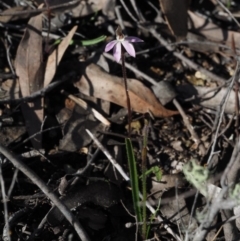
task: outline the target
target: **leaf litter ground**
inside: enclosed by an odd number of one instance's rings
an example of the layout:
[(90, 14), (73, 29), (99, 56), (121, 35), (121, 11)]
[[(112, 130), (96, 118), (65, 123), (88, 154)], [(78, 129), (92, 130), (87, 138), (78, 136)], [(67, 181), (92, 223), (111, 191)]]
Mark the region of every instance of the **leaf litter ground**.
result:
[[(147, 190), (149, 200), (154, 209), (158, 209), (164, 223), (157, 223), (148, 213), (151, 223), (149, 237), (155, 240), (175, 240), (166, 225), (182, 240), (188, 234), (190, 240), (211, 240), (215, 237), (230, 240), (230, 236), (239, 237), (239, 222), (237, 209), (232, 207), (226, 210), (219, 204), (217, 211), (209, 202), (209, 197), (200, 192), (194, 204), (197, 187), (182, 172), (184, 165), (193, 159), (211, 173), (205, 185), (229, 190), (229, 186), (222, 186), (222, 175), (234, 186), (238, 183), (238, 155), (239, 129), (239, 93), (237, 57), (239, 53), (239, 27), (232, 19), (238, 20), (239, 4), (233, 0), (229, 6), (218, 5), (215, 1), (207, 0), (179, 8), (180, 13), (174, 15), (165, 0), (124, 5), (122, 1), (109, 4), (109, 1), (93, 1), (87, 9), (81, 1), (49, 1), (43, 12), (39, 6), (43, 1), (24, 1), (17, 7), (13, 1), (1, 1), (0, 28), (1, 33), (0, 52), (1, 56), (0, 67), (1, 88), (0, 93), (1, 116), (0, 145), (7, 148), (45, 183), (76, 216), (90, 240), (135, 240), (137, 234), (132, 203), (131, 191), (120, 175), (94, 143), (85, 130), (90, 130), (101, 142), (128, 174), (128, 167), (124, 139), (127, 135), (127, 111), (120, 66), (111, 55), (103, 53), (106, 44), (114, 38), (114, 31), (119, 23), (128, 36), (137, 36), (145, 41), (137, 47), (136, 58), (126, 56), (127, 72), (133, 115), (131, 136), (140, 174), (141, 164), (142, 135), (145, 119), (149, 124), (147, 170), (157, 166), (163, 175), (160, 181), (153, 172), (148, 175)], [(11, 160), (4, 159), (4, 154), (1, 158), (1, 200), (7, 204), (7, 208), (2, 205), (1, 227), (3, 240), (9, 240), (6, 223), (9, 225), (11, 240), (61, 240), (78, 239), (75, 228), (67, 222), (40, 188), (31, 180), (13, 166)], [(94, 39), (104, 35), (108, 36), (104, 42), (83, 46), (82, 40)], [(201, 221), (210, 213), (215, 213), (209, 223)], [(219, 203), (232, 197), (227, 190), (226, 195)], [(233, 169), (227, 165), (235, 158), (235, 165)], [(228, 218), (235, 221), (221, 226)], [(125, 223), (132, 223), (132, 228), (126, 228)], [(205, 232), (204, 225), (213, 227)], [(206, 15), (211, 19), (211, 23), (206, 20)], [(224, 98), (229, 90), (229, 99)], [(225, 15), (228, 9), (232, 15)], [(177, 21), (178, 14), (183, 19)], [(188, 9), (189, 19), (185, 18)], [(183, 24), (176, 27), (174, 23)], [(138, 233), (137, 239), (142, 240)]]

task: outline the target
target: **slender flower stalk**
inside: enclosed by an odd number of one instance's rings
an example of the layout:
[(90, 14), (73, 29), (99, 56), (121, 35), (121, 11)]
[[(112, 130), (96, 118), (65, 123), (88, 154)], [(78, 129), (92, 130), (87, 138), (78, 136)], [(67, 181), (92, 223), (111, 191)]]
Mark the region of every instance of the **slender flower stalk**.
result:
[(132, 117), (131, 106), (128, 87), (127, 82), (126, 70), (125, 63), (125, 50), (130, 56), (135, 57), (136, 55), (134, 47), (132, 43), (140, 42), (144, 42), (140, 38), (134, 37), (133, 36), (129, 37), (125, 37), (120, 26), (119, 25), (116, 31), (116, 40), (114, 40), (108, 43), (105, 48), (105, 52), (107, 52), (113, 49), (113, 55), (116, 61), (119, 62), (121, 58), (122, 60), (122, 70), (126, 97), (128, 113), (128, 134), (130, 137), (131, 131), (131, 121)]
[[(128, 113), (128, 138), (125, 139), (130, 174), (130, 178), (132, 190), (133, 204), (137, 221), (138, 222), (142, 222), (142, 216), (140, 204), (139, 189), (137, 166), (131, 141), (130, 137), (131, 133), (131, 121), (132, 117), (131, 106), (127, 81), (125, 62), (125, 50), (130, 56), (135, 57), (136, 53), (132, 43), (135, 42), (142, 42), (144, 41), (136, 37), (125, 37), (122, 32), (120, 25), (116, 31), (117, 39), (112, 41), (107, 44), (105, 48), (105, 53), (113, 49), (113, 56), (118, 63), (122, 58), (122, 70), (123, 78), (125, 89), (126, 98)], [(146, 224), (143, 224), (142, 235), (145, 240), (146, 234)], [(146, 207), (143, 208), (143, 213), (145, 216), (145, 223), (146, 221)], [(146, 193), (143, 199), (144, 203), (146, 203)], [(146, 186), (145, 188), (144, 190), (146, 190)]]
[(145, 125), (144, 123), (143, 134), (143, 141), (141, 157), (142, 157), (142, 192), (143, 196), (142, 203), (143, 203), (142, 208), (142, 219), (143, 223), (142, 228), (142, 235), (143, 239), (146, 239), (147, 237), (147, 215), (146, 211), (147, 193), (147, 189), (146, 185), (147, 179), (146, 173), (147, 169), (147, 150), (148, 134), (149, 124), (147, 119), (144, 119)]
[(121, 49), (122, 61), (122, 71), (124, 83), (125, 88), (125, 92), (127, 104), (128, 114), (128, 137), (130, 137), (131, 133), (131, 127), (132, 115), (131, 104), (130, 100), (128, 87), (127, 82), (126, 69), (125, 65), (125, 61), (124, 50), (122, 46), (121, 45), (122, 51)]

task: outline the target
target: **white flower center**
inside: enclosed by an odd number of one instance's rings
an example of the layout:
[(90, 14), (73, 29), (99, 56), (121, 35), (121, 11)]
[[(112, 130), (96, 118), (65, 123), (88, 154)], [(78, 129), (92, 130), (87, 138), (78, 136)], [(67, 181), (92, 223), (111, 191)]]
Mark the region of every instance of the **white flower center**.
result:
[(116, 37), (117, 41), (123, 42), (125, 40), (125, 36), (123, 34), (121, 35), (117, 35)]

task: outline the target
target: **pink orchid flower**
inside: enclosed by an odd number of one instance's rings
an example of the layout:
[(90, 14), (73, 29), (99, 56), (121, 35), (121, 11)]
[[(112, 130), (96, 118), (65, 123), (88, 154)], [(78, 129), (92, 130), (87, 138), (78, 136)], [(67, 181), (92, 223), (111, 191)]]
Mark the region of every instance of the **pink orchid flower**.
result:
[(122, 45), (124, 47), (127, 52), (130, 56), (135, 57), (136, 55), (135, 50), (132, 43), (139, 42), (145, 42), (137, 37), (125, 37), (122, 33), (120, 27), (117, 28), (116, 33), (117, 39), (112, 41), (107, 44), (105, 48), (105, 52), (107, 52), (111, 50), (113, 47), (113, 55), (116, 61), (119, 62), (121, 58)]

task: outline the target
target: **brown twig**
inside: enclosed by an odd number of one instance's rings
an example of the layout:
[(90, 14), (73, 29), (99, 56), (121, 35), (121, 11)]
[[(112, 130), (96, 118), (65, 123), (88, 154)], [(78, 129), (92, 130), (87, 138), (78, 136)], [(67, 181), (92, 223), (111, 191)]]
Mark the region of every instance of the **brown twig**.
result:
[(189, 131), (193, 140), (199, 148), (202, 156), (204, 156), (206, 154), (206, 150), (203, 144), (202, 144), (200, 139), (194, 129), (190, 123), (188, 118), (181, 106), (175, 98), (173, 101), (173, 102), (176, 107), (178, 110), (183, 119), (183, 121), (185, 125)]
[(215, 123), (216, 128), (214, 127), (213, 126), (214, 130), (216, 129), (213, 139), (213, 143), (212, 145), (210, 154), (207, 162), (208, 164), (209, 165), (213, 156), (215, 151), (215, 147), (217, 142), (218, 135), (221, 123), (222, 123), (223, 115), (224, 117), (224, 112), (230, 92), (233, 88), (234, 82), (235, 84), (235, 79), (238, 79), (239, 77), (240, 71), (239, 67), (239, 63), (237, 63), (237, 65), (236, 69), (235, 74), (232, 78), (232, 80), (228, 88), (224, 97), (221, 102), (220, 106), (219, 107), (219, 111), (216, 115), (215, 120), (216, 125)]
[(60, 92), (69, 98), (69, 99), (73, 100), (76, 104), (80, 106), (86, 110), (90, 110), (95, 117), (97, 119), (106, 126), (110, 126), (111, 124), (106, 118), (95, 109), (89, 106), (88, 103), (83, 100), (82, 99), (71, 94), (70, 94), (64, 90), (63, 90)]
[(129, 95), (129, 91), (127, 81), (126, 71), (125, 62), (125, 57), (124, 52), (125, 52), (123, 47), (121, 44), (121, 49), (122, 49), (121, 53), (122, 63), (122, 71), (124, 83), (125, 89), (126, 100), (127, 104), (128, 114), (128, 137), (130, 137), (131, 133), (131, 121), (132, 117), (131, 104)]
[(51, 83), (47, 86), (46, 87), (39, 90), (26, 97), (15, 99), (12, 98), (0, 100), (0, 104), (11, 103), (18, 103), (31, 101), (35, 99), (35, 98), (44, 97), (47, 93), (51, 91), (60, 85), (68, 81), (69, 82), (72, 77), (76, 75), (77, 74), (73, 71), (62, 77), (62, 78)]
[[(6, 195), (5, 189), (5, 185), (2, 173), (2, 163), (0, 163), (0, 182), (1, 188), (2, 200), (4, 208), (4, 218), (5, 224), (3, 238), (6, 238), (3, 240), (6, 240), (11, 241), (9, 224), (8, 215), (8, 209)], [(1, 160), (0, 160), (1, 162), (3, 161)]]
[(17, 158), (14, 154), (10, 152), (7, 148), (0, 145), (0, 151), (13, 165), (27, 176), (33, 183), (39, 187), (42, 191), (59, 209), (66, 218), (75, 229), (75, 230), (82, 241), (88, 241), (90, 240), (88, 236), (77, 219), (66, 206), (64, 203), (59, 200), (59, 199), (45, 183), (41, 180), (39, 176), (30, 169), (27, 165)]

